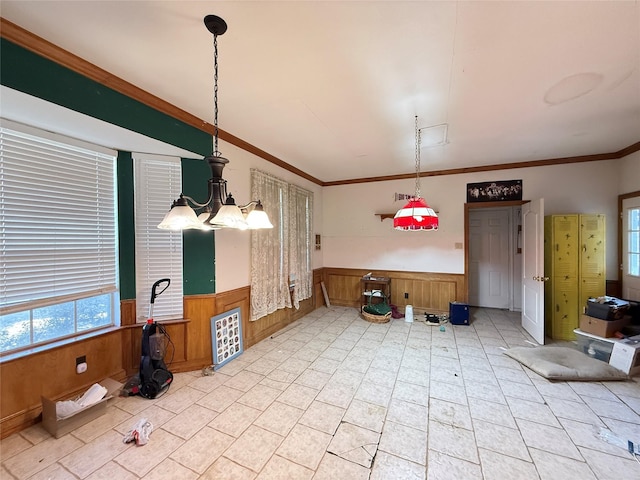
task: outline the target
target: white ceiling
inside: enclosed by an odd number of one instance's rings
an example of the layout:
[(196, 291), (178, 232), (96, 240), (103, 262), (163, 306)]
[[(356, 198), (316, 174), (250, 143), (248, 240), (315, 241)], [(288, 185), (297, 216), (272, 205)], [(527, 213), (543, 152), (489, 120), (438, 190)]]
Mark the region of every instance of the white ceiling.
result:
[(418, 114), (420, 127), (448, 124), (447, 144), (422, 148), (422, 172), (427, 171), (614, 152), (640, 141), (640, 4), (636, 1), (580, 2), (316, 1), (25, 1), (1, 0), (1, 14), (6, 19), (206, 121), (213, 123), (213, 41), (202, 20), (207, 13), (223, 17), (230, 28), (219, 39), (219, 127), (325, 182), (415, 172), (414, 168), (414, 116)]

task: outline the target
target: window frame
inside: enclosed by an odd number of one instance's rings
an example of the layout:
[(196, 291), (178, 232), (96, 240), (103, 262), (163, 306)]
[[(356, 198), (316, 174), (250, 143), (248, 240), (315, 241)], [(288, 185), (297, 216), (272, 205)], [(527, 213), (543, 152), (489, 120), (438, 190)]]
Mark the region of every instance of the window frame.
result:
[[(628, 209), (627, 210), (627, 231), (623, 233), (627, 236), (627, 246), (625, 254), (627, 255), (627, 270), (624, 274), (635, 277), (640, 277), (640, 208), (633, 207)], [(634, 226), (634, 222), (633, 215), (637, 216), (636, 217)], [(635, 236), (635, 243), (631, 238)]]

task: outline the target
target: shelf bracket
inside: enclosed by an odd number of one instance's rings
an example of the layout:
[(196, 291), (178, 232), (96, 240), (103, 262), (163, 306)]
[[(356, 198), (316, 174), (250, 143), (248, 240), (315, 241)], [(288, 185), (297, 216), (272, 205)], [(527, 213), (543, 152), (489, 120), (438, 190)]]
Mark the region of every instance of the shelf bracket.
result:
[(394, 213), (376, 213), (375, 216), (379, 216), (381, 222), (386, 219), (392, 219), (396, 216), (395, 215)]

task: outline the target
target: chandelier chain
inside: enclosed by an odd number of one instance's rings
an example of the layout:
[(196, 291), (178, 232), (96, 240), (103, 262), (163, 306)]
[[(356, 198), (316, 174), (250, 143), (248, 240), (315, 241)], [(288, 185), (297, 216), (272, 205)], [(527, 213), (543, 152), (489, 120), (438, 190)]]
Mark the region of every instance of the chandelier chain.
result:
[(421, 198), (420, 181), (420, 149), (421, 139), (420, 130), (418, 127), (418, 118), (416, 114), (415, 119), (415, 163), (416, 175), (415, 194), (415, 198)]
[(220, 152), (218, 150), (218, 57), (217, 40), (217, 36), (215, 33), (213, 36), (214, 52), (214, 143), (213, 148), (214, 146), (213, 156), (220, 156)]

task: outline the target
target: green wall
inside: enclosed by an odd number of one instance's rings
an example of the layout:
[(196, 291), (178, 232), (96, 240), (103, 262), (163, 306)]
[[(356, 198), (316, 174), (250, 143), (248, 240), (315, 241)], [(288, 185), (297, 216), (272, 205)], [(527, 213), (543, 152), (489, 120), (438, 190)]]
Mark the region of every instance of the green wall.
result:
[[(215, 269), (214, 262), (215, 252), (214, 231), (206, 232), (196, 230), (186, 230), (183, 234), (183, 267), (184, 289), (192, 294), (200, 294), (215, 292)], [(204, 179), (209, 179), (211, 175), (210, 169), (207, 163), (201, 160), (186, 159), (182, 158), (182, 185), (183, 191), (202, 204), (208, 197), (208, 182)], [(207, 252), (213, 248), (210, 261)]]
[(120, 286), (120, 299), (132, 299), (136, 297), (135, 244), (135, 222), (134, 205), (135, 201), (133, 171), (133, 161), (131, 153), (119, 151), (117, 161), (118, 207), (119, 244)]
[[(141, 134), (204, 156), (209, 155), (211, 148), (211, 135), (184, 123), (31, 52), (4, 39), (0, 39), (0, 83), (8, 87)], [(118, 152), (118, 181), (121, 299), (135, 298), (135, 279), (133, 193), (133, 167), (130, 152)], [(213, 232), (187, 231), (184, 236), (184, 295), (215, 293), (214, 268), (215, 249)], [(183, 194), (199, 199), (207, 199), (207, 183), (202, 180), (210, 177), (208, 165), (202, 160), (183, 160)]]

